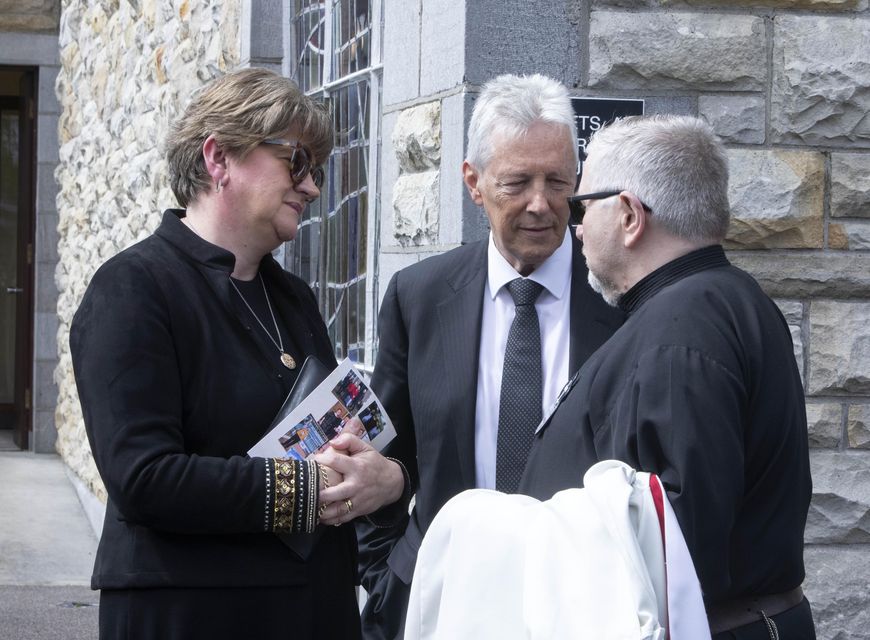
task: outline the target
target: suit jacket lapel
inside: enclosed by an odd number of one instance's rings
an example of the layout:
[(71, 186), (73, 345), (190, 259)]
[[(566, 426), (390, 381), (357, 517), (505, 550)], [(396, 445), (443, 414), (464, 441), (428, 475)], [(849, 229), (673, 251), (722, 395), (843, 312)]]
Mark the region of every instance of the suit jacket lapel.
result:
[(460, 464), (460, 472), (464, 486), (473, 487), (475, 483), (474, 454), (474, 434), (476, 407), (476, 395), (483, 298), (486, 280), (486, 242), (480, 242), (472, 258), (457, 264), (457, 268), (446, 277), (446, 284), (453, 293), (437, 307), (442, 343), (444, 347), (444, 377), (436, 383), (444, 385), (445, 391), (444, 398), (456, 398), (452, 411), (457, 418), (454, 430)]

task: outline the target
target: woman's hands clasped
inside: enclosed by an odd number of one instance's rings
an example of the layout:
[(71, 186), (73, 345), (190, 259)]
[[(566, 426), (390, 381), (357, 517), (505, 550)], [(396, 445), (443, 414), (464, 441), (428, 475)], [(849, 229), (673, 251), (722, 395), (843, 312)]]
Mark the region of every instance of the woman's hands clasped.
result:
[(338, 525), (371, 513), (400, 499), (404, 489), (404, 476), (398, 464), (382, 455), (369, 444), (352, 434), (363, 427), (357, 418), (353, 418), (343, 432), (332, 441), (326, 450), (315, 455), (316, 462), (329, 468), (329, 487), (320, 491), (320, 502), (323, 506), (320, 523), (330, 525)]

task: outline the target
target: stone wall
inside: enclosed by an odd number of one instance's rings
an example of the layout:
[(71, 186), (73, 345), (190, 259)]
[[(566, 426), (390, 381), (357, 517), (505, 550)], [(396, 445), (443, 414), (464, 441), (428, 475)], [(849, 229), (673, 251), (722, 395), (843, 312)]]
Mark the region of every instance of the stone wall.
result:
[(170, 124), (191, 93), (209, 79), (239, 64), (239, 2), (172, 0), (64, 0), (60, 22), (61, 69), (55, 86), (62, 108), (59, 126), (60, 164), (55, 176), (59, 186), (57, 205), (59, 216), (59, 264), (56, 274), (59, 319), (58, 336), (59, 363), (55, 376), (59, 391), (56, 418), (58, 434), (57, 448), (69, 466), (99, 497), (105, 494), (88, 448), (69, 355), (68, 336), (71, 319), (96, 268), (109, 257), (147, 235), (157, 226), (162, 209), (176, 204), (168, 185), (162, 142)]
[(439, 172), (441, 156), (441, 113), (440, 102), (435, 101), (410, 108), (401, 112), (392, 133), (392, 148), (396, 150), (400, 173), (393, 186), (393, 232), (395, 240), (404, 245), (419, 245), (425, 241), (432, 242), (437, 238), (439, 217)]
[(0, 0), (0, 31), (40, 33), (57, 33), (61, 4), (61, 0)]
[[(411, 262), (487, 234), (486, 218), (464, 195), (459, 168), (464, 153), (463, 136), (480, 83), (498, 73), (539, 71), (561, 79), (580, 96), (645, 98), (647, 112), (691, 113), (707, 119), (729, 146), (733, 221), (726, 247), (733, 262), (753, 273), (779, 304), (790, 326), (806, 392), (814, 492), (806, 534), (807, 591), (817, 622), (819, 639), (870, 638), (870, 264), (870, 22), (869, 0), (681, 0), (568, 0), (543, 0), (533, 4), (509, 0), (494, 5), (482, 0), (459, 16), (441, 0), (387, 0), (385, 29), (384, 130), (384, 202), (394, 203), (392, 217), (385, 214), (381, 232), (381, 281)], [(387, 137), (395, 128), (405, 130), (411, 118), (419, 140), (441, 137), (442, 151), (426, 168), (440, 176), (438, 217), (433, 218), (419, 199), (406, 197), (407, 156), (420, 141), (404, 134)], [(418, 117), (421, 104), (433, 115), (441, 106), (441, 121)], [(406, 232), (406, 220), (416, 220), (413, 235)], [(488, 29), (481, 29), (479, 18), (485, 14)]]

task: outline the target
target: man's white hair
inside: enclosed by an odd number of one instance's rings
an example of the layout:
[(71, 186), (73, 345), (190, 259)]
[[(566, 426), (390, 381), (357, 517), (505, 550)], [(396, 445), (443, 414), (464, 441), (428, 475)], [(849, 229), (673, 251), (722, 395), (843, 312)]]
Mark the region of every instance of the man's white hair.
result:
[(523, 136), (537, 121), (566, 127), (565, 135), (569, 136), (576, 163), (577, 159), (577, 138), (575, 118), (567, 88), (558, 81), (539, 74), (521, 76), (505, 74), (486, 82), (476, 101), (468, 130), (467, 161), (479, 171), (483, 171), (492, 158), (494, 141), (498, 138), (514, 139)]
[(667, 115), (623, 117), (595, 132), (586, 148), (590, 164), (594, 166), (591, 183), (583, 187), (590, 192), (620, 189), (630, 191), (652, 210), (652, 219), (676, 236), (694, 241), (721, 242), (727, 233), (730, 219), (728, 196), (728, 163), (724, 147), (709, 125), (696, 117)]

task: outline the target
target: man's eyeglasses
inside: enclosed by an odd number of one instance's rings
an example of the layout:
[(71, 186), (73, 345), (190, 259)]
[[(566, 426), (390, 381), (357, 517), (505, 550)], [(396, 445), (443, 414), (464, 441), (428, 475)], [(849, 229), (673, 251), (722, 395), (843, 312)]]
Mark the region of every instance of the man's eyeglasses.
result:
[(287, 148), (292, 149), (291, 155), (288, 159), (290, 167), (290, 176), (294, 186), (299, 186), (305, 179), (309, 172), (315, 185), (319, 190), (324, 182), (325, 175), (322, 167), (314, 164), (312, 156), (308, 149), (299, 143), (280, 139), (268, 139), (263, 141), (263, 144), (269, 145), (280, 146)]
[[(585, 201), (606, 199), (620, 194), (624, 190), (613, 190), (572, 196), (567, 198), (571, 219), (571, 223), (577, 225), (582, 224), (586, 211)], [(642, 208), (648, 213), (652, 213), (652, 209), (641, 201)]]

